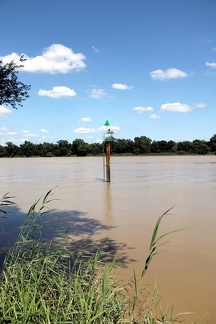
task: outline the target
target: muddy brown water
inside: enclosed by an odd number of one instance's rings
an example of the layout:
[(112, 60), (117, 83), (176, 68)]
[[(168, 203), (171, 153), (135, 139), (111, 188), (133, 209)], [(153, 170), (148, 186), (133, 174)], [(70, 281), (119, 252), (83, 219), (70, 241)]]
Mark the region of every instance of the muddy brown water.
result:
[(92, 251), (102, 243), (106, 245), (106, 249), (115, 253), (119, 251), (118, 257), (119, 265), (118, 271), (120, 276), (126, 280), (132, 276), (134, 268), (138, 277), (142, 269), (147, 254), (152, 231), (157, 218), (168, 209), (173, 207), (161, 224), (160, 234), (183, 227), (194, 226), (186, 230), (173, 234), (163, 241), (169, 242), (162, 246), (150, 265), (145, 281), (149, 289), (153, 289), (156, 280), (164, 310), (170, 307), (174, 304), (176, 312), (195, 312), (186, 318), (185, 323), (192, 323), (194, 318), (201, 319), (199, 323), (216, 323), (216, 309), (215, 305), (216, 283), (216, 156), (159, 156), (155, 157), (147, 156), (145, 157), (111, 157), (111, 183), (103, 182), (103, 161), (102, 157), (40, 158), (28, 158), (0, 159), (0, 172), (1, 196), (6, 192), (15, 197), (16, 206), (12, 208), (13, 214), (6, 220), (1, 221), (0, 250), (2, 257), (14, 241), (20, 227), (21, 221), (31, 205), (49, 190), (53, 189), (53, 200), (50, 204), (51, 213), (55, 211), (49, 221), (47, 228), (47, 235), (50, 239), (55, 237), (54, 226), (59, 220), (66, 227), (71, 227), (67, 234), (77, 241), (86, 239), (86, 249)]

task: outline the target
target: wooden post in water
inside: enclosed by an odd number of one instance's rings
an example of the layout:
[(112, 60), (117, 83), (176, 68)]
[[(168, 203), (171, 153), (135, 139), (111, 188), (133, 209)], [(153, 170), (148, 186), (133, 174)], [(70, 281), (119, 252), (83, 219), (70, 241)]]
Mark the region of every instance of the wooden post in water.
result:
[(105, 144), (106, 160), (106, 181), (109, 182), (110, 182), (110, 142), (106, 142)]
[(110, 124), (108, 120), (107, 120), (104, 125), (105, 127), (106, 125), (106, 133), (103, 133), (103, 141), (104, 145), (103, 149), (105, 149), (105, 162), (104, 159), (104, 155), (103, 153), (104, 169), (104, 179), (106, 182), (110, 182), (111, 181), (110, 174), (110, 160), (111, 142), (113, 139), (113, 131), (107, 127), (111, 125)]

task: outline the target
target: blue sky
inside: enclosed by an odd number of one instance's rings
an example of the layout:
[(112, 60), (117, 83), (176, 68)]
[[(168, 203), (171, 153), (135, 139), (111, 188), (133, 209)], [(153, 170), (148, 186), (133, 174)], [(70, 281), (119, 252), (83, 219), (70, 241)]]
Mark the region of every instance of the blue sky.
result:
[(30, 96), (17, 111), (9, 106), (0, 106), (0, 145), (10, 142), (19, 145), (26, 140), (35, 143), (51, 142), (55, 143), (60, 140), (67, 140), (71, 142), (78, 137), (89, 143), (101, 142), (105, 121), (109, 120), (116, 138), (134, 139), (134, 137), (143, 135), (155, 140), (170, 140), (179, 141), (201, 139), (208, 141), (216, 132), (216, 0), (63, 0), (59, 1), (53, 0), (35, 1), (19, 0), (0, 0), (0, 58), (5, 62), (16, 60), (22, 53), (26, 58), (25, 66), (19, 74), (19, 80), (31, 85)]

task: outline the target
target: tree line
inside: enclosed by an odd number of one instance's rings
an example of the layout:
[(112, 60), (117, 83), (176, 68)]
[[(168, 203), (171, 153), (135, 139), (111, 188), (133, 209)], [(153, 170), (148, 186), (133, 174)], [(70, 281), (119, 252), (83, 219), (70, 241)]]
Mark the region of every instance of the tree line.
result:
[[(158, 141), (152, 140), (145, 136), (135, 137), (134, 140), (128, 139), (117, 139), (113, 137), (106, 139), (111, 142), (111, 155), (132, 155), (155, 154), (174, 154), (178, 155), (187, 154), (197, 154), (201, 155), (212, 154), (216, 154), (216, 134), (211, 137), (209, 141), (199, 140), (175, 142), (171, 140), (169, 141), (162, 140)], [(94, 143), (90, 144), (81, 139), (75, 139), (71, 144), (66, 140), (60, 140), (55, 144), (46, 142), (38, 144), (33, 143), (29, 141), (26, 141), (18, 146), (8, 141), (5, 146), (0, 145), (0, 157), (52, 157), (75, 156), (86, 156), (91, 155), (95, 156), (104, 154), (104, 143)]]
[[(159, 141), (153, 141), (149, 138), (145, 136), (135, 137), (134, 140), (126, 139), (107, 138), (112, 142), (111, 149), (111, 154), (132, 154), (132, 155), (147, 154), (216, 154), (216, 134), (209, 139), (209, 141), (200, 140), (176, 142), (171, 140), (167, 141), (163, 140)], [(45, 142), (40, 144), (36, 144), (26, 141), (19, 146), (16, 145), (11, 142), (7, 142), (5, 146), (0, 146), (0, 157), (37, 157), (70, 156), (102, 155), (104, 152), (104, 143), (97, 143), (89, 144), (80, 139), (76, 139), (70, 144), (67, 140), (60, 140), (55, 144)], [(29, 96), (30, 85), (26, 85), (17, 79), (19, 71), (23, 66), (25, 59), (22, 55), (19, 59), (18, 64), (13, 61), (5, 64), (0, 59), (0, 105), (7, 104), (17, 109), (17, 106), (22, 106), (22, 102), (28, 98)]]

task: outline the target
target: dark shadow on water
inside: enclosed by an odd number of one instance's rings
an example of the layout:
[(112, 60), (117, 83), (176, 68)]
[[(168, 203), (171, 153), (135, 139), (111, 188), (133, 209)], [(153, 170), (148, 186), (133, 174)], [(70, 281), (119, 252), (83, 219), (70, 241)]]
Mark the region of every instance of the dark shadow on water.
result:
[(134, 259), (129, 259), (127, 255), (124, 251), (127, 247), (128, 246), (124, 243), (119, 243), (115, 242), (112, 238), (106, 237), (99, 240), (94, 240), (90, 238), (88, 238), (85, 240), (78, 240), (74, 242), (69, 246), (69, 251), (73, 252), (73, 256), (75, 259), (80, 250), (85, 256), (89, 256), (93, 254), (98, 251), (102, 251), (101, 255), (100, 260), (104, 262), (112, 262), (115, 257), (116, 257), (116, 261), (117, 265), (123, 268), (126, 268), (129, 263), (137, 261)]
[[(87, 213), (77, 210), (67, 211), (51, 210), (43, 217), (38, 217), (39, 223), (42, 227), (41, 232), (34, 232), (34, 236), (41, 239), (43, 241), (54, 241), (61, 242), (67, 246), (74, 256), (81, 250), (86, 255), (90, 255), (98, 250), (100, 250), (104, 252), (101, 257), (104, 262), (111, 262), (117, 253), (116, 261), (119, 266), (126, 267), (131, 262), (135, 262), (136, 260), (129, 259), (125, 251), (125, 250), (129, 248), (126, 243), (115, 241), (107, 236), (97, 240), (95, 235), (114, 228), (103, 224), (99, 221), (88, 217)], [(3, 262), (6, 255), (10, 248), (14, 245), (26, 215), (18, 207), (14, 206), (9, 208), (10, 212), (6, 218), (0, 220), (0, 269), (2, 268)]]

